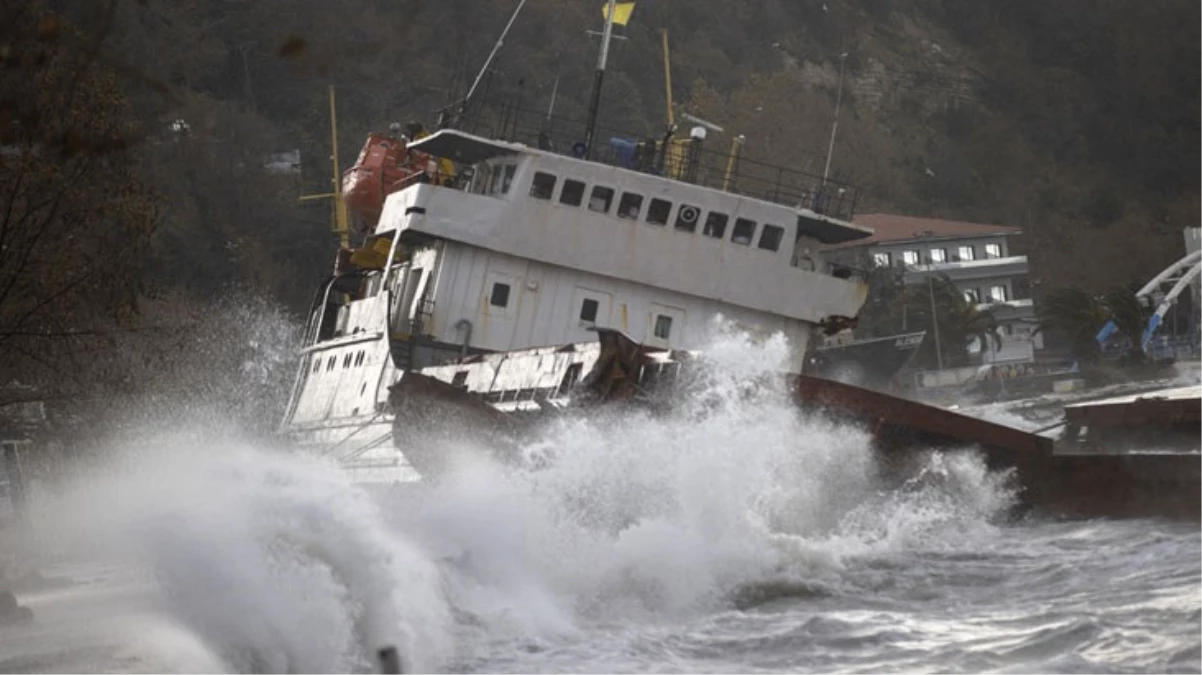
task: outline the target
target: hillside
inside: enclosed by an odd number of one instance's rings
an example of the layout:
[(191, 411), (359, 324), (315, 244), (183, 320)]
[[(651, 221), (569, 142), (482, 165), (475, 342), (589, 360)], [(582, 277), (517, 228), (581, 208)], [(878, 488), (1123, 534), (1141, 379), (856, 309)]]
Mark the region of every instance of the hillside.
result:
[[(948, 0), (757, 0), (742, 3), (642, 1), (613, 49), (601, 107), (601, 124), (643, 133), (660, 131), (665, 115), (660, 29), (669, 29), (676, 106), (748, 137), (747, 155), (820, 171), (833, 114), (840, 53), (847, 52), (846, 96), (831, 169), (863, 186), (861, 209), (956, 218), (1024, 226), (1037, 277), (1046, 285), (1099, 285), (1146, 276), (1180, 251), (1180, 227), (1197, 222), (1199, 174), (1199, 5), (1187, 2), (988, 0), (968, 6)], [(441, 3), (294, 0), (284, 12), (278, 4), (195, 0), (185, 3), (122, 3), (108, 48), (149, 80), (165, 84), (175, 96), (140, 95), (141, 113), (154, 112), (160, 125), (176, 115), (237, 118), (229, 125), (263, 150), (302, 148), (307, 190), (321, 192), (327, 172), (325, 83), (338, 86), (342, 167), (352, 161), (365, 132), (411, 118), (433, 123), (435, 110), (465, 93), (517, 2), (450, 0)], [(597, 45), (601, 3), (530, 0), (478, 91), (482, 97), (542, 110), (558, 77), (555, 114), (583, 119)], [(303, 212), (307, 223), (322, 220), (314, 205)], [(261, 263), (270, 266), (281, 251), (267, 250)], [(271, 231), (303, 226), (271, 223)]]

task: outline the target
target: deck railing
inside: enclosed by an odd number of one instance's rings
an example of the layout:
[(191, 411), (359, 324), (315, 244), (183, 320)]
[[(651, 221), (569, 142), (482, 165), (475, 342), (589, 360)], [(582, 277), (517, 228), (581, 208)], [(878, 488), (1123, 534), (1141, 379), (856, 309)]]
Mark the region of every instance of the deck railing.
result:
[[(670, 138), (664, 133), (658, 137), (626, 133), (603, 127), (596, 134), (596, 145), (589, 160), (621, 167), (756, 198), (796, 208), (802, 208), (849, 221), (854, 214), (858, 191), (852, 184), (745, 157), (740, 151), (732, 161), (729, 141), (720, 145), (712, 140), (694, 141), (683, 124)], [(569, 156), (584, 157), (583, 122), (507, 105), (474, 108), (458, 120), (457, 127), (470, 133), (490, 138), (515, 142)]]

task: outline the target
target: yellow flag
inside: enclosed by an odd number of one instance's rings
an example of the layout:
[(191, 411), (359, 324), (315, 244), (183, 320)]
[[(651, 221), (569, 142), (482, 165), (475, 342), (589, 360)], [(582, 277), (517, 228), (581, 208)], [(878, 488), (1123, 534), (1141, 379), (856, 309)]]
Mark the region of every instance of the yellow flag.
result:
[[(616, 2), (613, 23), (617, 25), (621, 25), (625, 26), (628, 22), (636, 4), (635, 2)], [(602, 17), (608, 20), (608, 1), (602, 7)]]

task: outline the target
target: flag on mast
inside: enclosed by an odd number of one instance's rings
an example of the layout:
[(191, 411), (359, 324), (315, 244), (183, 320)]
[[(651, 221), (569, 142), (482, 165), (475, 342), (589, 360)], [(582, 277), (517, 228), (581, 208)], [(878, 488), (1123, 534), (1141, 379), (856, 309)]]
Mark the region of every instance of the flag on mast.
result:
[[(613, 22), (616, 25), (626, 26), (635, 7), (636, 2), (617, 2), (615, 6)], [(602, 5), (602, 14), (604, 19), (608, 20), (608, 1)]]

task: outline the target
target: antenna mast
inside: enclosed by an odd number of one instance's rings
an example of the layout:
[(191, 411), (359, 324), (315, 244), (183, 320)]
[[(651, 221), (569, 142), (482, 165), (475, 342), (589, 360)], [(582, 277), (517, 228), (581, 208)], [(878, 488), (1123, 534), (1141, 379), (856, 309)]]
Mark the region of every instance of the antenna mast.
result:
[(607, 60), (609, 44), (612, 34), (612, 30), (615, 13), (616, 0), (608, 0), (605, 26), (602, 38), (602, 42), (591, 97), (585, 137), (585, 159), (591, 159), (593, 152), (594, 138), (602, 84)]

